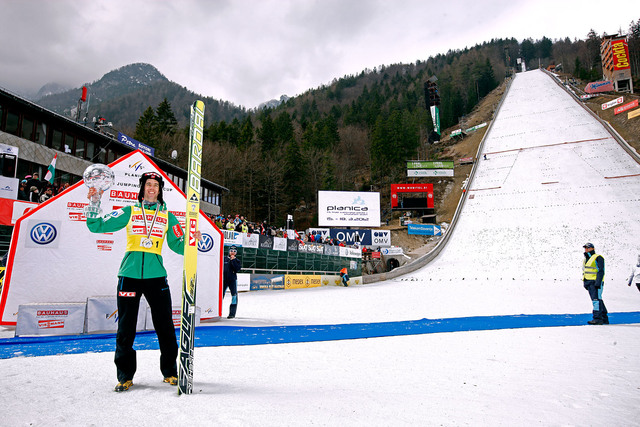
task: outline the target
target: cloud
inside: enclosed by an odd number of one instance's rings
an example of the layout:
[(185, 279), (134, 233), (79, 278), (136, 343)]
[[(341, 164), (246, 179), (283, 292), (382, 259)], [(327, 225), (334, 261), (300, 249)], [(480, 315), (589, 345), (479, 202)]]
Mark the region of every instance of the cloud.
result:
[[(344, 76), (384, 64), (413, 62), (496, 38), (584, 37), (591, 27), (599, 33), (628, 27), (630, 21), (617, 11), (636, 5), (632, 0), (620, 0), (615, 10), (603, 9), (597, 2), (511, 1), (493, 0), (478, 2), (451, 0), (445, 3), (421, 0), (405, 0), (398, 2), (383, 0), (199, 0), (173, 1), (137, 0), (102, 0), (87, 2), (72, 0), (4, 0), (0, 23), (0, 37), (11, 42), (0, 44), (0, 86), (19, 92), (35, 92), (46, 82), (56, 82), (72, 87), (96, 80), (109, 71), (134, 62), (146, 62), (155, 66), (170, 79), (198, 93), (249, 107), (284, 94), (292, 96)], [(599, 13), (582, 13), (596, 6)]]

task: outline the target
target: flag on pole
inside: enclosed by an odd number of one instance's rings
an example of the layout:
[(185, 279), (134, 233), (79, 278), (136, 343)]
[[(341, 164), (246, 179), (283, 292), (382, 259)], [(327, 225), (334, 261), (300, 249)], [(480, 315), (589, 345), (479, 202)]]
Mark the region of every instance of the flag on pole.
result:
[(52, 160), (44, 179), (50, 183), (53, 184), (54, 177), (55, 173), (55, 168), (57, 159), (57, 155), (56, 153), (54, 157)]

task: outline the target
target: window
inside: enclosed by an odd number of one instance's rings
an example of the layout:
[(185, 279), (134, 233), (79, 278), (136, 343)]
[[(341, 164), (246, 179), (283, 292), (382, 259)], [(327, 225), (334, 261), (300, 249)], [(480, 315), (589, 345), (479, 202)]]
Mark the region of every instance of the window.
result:
[(21, 129), (21, 137), (28, 140), (33, 141), (35, 140), (34, 121), (31, 119), (27, 117), (23, 117)]
[(117, 155), (116, 154), (113, 150), (109, 150), (107, 153), (107, 164), (111, 163), (117, 159)]
[(63, 135), (62, 131), (58, 130), (59, 129), (54, 129), (52, 133), (51, 147), (59, 151), (65, 152), (64, 149), (64, 142)]
[(6, 132), (11, 134), (18, 135), (18, 133), (19, 115), (11, 111), (7, 111), (7, 115), (5, 129)]
[(44, 123), (38, 122), (37, 124), (35, 138), (35, 142), (39, 144), (45, 145), (46, 144), (46, 140), (47, 134), (46, 136), (47, 125)]
[(82, 138), (78, 138), (76, 139), (75, 148), (75, 156), (80, 158), (84, 158), (86, 152), (85, 147), (85, 142)]
[(106, 149), (102, 147), (98, 147), (94, 154), (92, 158), (92, 162), (97, 163), (106, 163)]
[(2, 153), (4, 154), (0, 154), (0, 175), (7, 177), (11, 177), (12, 178), (16, 176), (16, 171), (17, 157), (14, 155), (6, 153)]

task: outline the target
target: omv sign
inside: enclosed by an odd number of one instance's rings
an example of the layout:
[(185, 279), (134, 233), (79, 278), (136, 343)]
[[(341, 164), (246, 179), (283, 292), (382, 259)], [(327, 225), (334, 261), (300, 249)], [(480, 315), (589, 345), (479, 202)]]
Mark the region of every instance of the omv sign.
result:
[(35, 243), (39, 245), (44, 245), (48, 244), (52, 242), (56, 239), (57, 235), (57, 230), (52, 224), (43, 222), (35, 225), (31, 230), (30, 234), (31, 240)]
[(213, 248), (214, 244), (214, 240), (211, 235), (210, 235), (206, 233), (202, 233), (202, 237), (200, 241), (198, 243), (198, 249), (199, 251), (204, 253), (208, 252)]
[(342, 229), (332, 228), (329, 233), (330, 237), (339, 241), (343, 241), (348, 245), (352, 245), (357, 242), (362, 245), (369, 246), (374, 246), (387, 247), (391, 245), (390, 230), (353, 229)]

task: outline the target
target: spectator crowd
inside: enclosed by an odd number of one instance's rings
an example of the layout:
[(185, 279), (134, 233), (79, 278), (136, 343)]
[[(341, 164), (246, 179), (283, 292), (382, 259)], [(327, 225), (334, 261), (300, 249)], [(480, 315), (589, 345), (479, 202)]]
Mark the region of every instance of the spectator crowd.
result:
[(328, 245), (346, 247), (345, 241), (339, 241), (328, 236), (323, 238), (322, 233), (308, 233), (301, 235), (295, 231), (295, 236), (288, 236), (287, 230), (270, 225), (265, 221), (258, 223), (249, 221), (242, 215), (236, 214), (235, 216), (229, 215), (219, 215), (213, 218), (214, 222), (219, 229), (250, 234), (256, 234), (268, 236), (296, 239), (303, 243), (319, 243)]
[(42, 203), (48, 200), (55, 195), (59, 194), (69, 188), (70, 184), (66, 182), (61, 186), (39, 179), (39, 175), (37, 172), (32, 175), (27, 175), (21, 180), (18, 191), (18, 200), (30, 201), (37, 203)]

